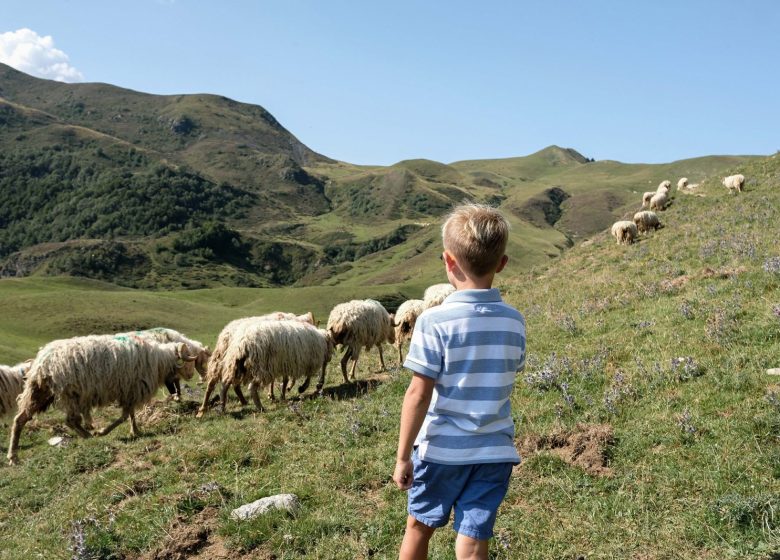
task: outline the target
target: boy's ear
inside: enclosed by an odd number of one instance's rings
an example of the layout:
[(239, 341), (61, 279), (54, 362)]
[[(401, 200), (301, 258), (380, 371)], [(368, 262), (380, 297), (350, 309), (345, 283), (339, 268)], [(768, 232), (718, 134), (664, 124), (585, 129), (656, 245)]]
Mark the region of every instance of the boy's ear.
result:
[(497, 273), (501, 272), (508, 262), (508, 257), (507, 255), (503, 255), (496, 270), (496, 274)]

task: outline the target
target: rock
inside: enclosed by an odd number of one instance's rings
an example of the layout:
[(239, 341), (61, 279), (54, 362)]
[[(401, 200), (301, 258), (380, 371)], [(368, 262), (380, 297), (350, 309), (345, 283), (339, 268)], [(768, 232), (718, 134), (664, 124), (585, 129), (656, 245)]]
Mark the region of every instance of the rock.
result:
[(47, 440), (47, 441), (50, 446), (63, 447), (67, 445), (69, 438), (61, 436), (55, 436)]
[(766, 373), (770, 375), (780, 375), (780, 368), (771, 368), (766, 370)]
[(281, 494), (273, 496), (265, 497), (254, 502), (240, 506), (231, 512), (231, 518), (239, 520), (245, 520), (254, 518), (273, 510), (280, 510), (285, 511), (291, 514), (295, 514), (300, 509), (300, 503), (298, 497), (293, 494)]

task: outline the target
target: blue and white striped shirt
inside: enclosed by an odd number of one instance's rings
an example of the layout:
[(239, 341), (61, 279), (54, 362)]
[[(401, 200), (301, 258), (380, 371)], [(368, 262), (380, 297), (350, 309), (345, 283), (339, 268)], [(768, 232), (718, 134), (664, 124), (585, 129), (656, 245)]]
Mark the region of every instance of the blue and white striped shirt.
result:
[(420, 458), (430, 462), (448, 464), (466, 464), (508, 462), (518, 463), (520, 459), (514, 446), (514, 429), (509, 400), (513, 389), (516, 373), (524, 368), (526, 341), (525, 319), (517, 310), (503, 302), (497, 289), (456, 290), (439, 306), (425, 310), (417, 320), (404, 367), (436, 380), (431, 403), (415, 443)]

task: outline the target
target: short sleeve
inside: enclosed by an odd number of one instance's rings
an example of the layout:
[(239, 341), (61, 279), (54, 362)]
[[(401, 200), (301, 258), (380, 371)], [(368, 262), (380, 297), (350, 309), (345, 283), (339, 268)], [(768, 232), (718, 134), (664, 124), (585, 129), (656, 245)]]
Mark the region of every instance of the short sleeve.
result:
[(443, 366), (443, 342), (433, 323), (430, 319), (430, 315), (423, 314), (418, 319), (415, 325), (408, 353), (404, 363), (404, 367), (416, 373), (435, 379), (441, 374)]

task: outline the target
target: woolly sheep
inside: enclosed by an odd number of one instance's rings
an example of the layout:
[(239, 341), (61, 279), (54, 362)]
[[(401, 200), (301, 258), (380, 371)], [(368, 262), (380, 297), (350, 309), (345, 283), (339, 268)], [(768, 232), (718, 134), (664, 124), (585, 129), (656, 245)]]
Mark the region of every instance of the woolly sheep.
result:
[[(197, 341), (190, 339), (178, 331), (172, 329), (159, 327), (130, 333), (121, 333), (117, 336), (126, 336), (133, 335), (160, 343), (166, 343), (173, 342), (186, 344), (190, 356), (195, 356), (196, 358), (194, 365), (202, 380), (206, 374), (208, 362), (211, 352), (208, 347)], [(180, 379), (177, 377), (172, 379), (166, 380), (165, 385), (174, 400), (180, 400), (181, 392)]]
[(633, 221), (637, 227), (638, 232), (643, 233), (652, 229), (656, 230), (662, 227), (656, 214), (651, 211), (642, 211), (636, 213), (633, 217)]
[(150, 400), (167, 379), (176, 374), (190, 380), (194, 371), (195, 356), (189, 356), (186, 345), (173, 343), (161, 344), (135, 336), (92, 335), (51, 342), (38, 352), (26, 379), (24, 389), (18, 399), (18, 413), (14, 419), (8, 451), (9, 464), (16, 464), (19, 438), (24, 425), (36, 414), (44, 411), (53, 403), (66, 412), (66, 424), (82, 437), (91, 437), (90, 433), (81, 424), (82, 414), (88, 414), (91, 408), (117, 404), (122, 410), (121, 416), (97, 433), (104, 436), (129, 418), (133, 437), (139, 434), (135, 419), (135, 411)]
[[(311, 376), (319, 372), (317, 391), (322, 389), (327, 364), (330, 360), (335, 346), (328, 332), (310, 324), (293, 319), (254, 321), (239, 332), (234, 332), (234, 338), (225, 356), (222, 376), (221, 406), (224, 412), (229, 387), (239, 385), (249, 379), (252, 400), (259, 411), (264, 411), (256, 387), (271, 383), (278, 379), (282, 379), (282, 398), (286, 398), (286, 386), (289, 379), (305, 379), (298, 392), (304, 392), (308, 386)], [(203, 405), (197, 415), (202, 416), (208, 405), (210, 394), (217, 380), (211, 380), (206, 390)]]
[(399, 360), (399, 364), (403, 363), (402, 347), (404, 342), (410, 341), (417, 318), (420, 314), (425, 309), (423, 300), (415, 299), (411, 299), (402, 303), (398, 308), (394, 317), (394, 324), (396, 345), (398, 349)]
[(650, 192), (645, 192), (643, 193), (642, 202), (642, 208), (646, 208), (649, 207), (650, 202), (651, 198), (657, 194), (657, 192), (655, 191), (648, 191)]
[(735, 191), (738, 192), (742, 192), (742, 188), (745, 182), (745, 177), (741, 174), (737, 174), (726, 177), (722, 180), (722, 184), (728, 188), (729, 192)]
[(327, 322), (327, 330), (331, 333), (334, 343), (342, 345), (345, 349), (341, 362), (342, 372), (345, 382), (349, 382), (346, 369), (348, 360), (353, 359), (351, 375), (354, 381), (356, 369), (361, 347), (367, 350), (374, 346), (378, 347), (382, 370), (386, 369), (383, 357), (382, 346), (383, 342), (395, 343), (394, 319), (378, 301), (368, 299), (366, 300), (355, 300), (337, 305), (332, 309)]
[(656, 192), (659, 193), (663, 192), (668, 193), (671, 187), (671, 181), (667, 180), (663, 180), (658, 186)]
[(16, 401), (18, 396), (22, 391), (24, 387), (25, 372), (29, 370), (33, 360), (29, 360), (12, 366), (0, 365), (0, 418), (7, 416), (16, 410)]
[[(314, 317), (311, 312), (300, 315), (293, 313), (286, 313), (282, 311), (275, 312), (255, 317), (243, 317), (229, 322), (220, 332), (209, 361), (204, 382), (213, 389), (215, 384), (221, 380), (225, 372), (225, 356), (236, 334), (251, 324), (266, 321), (279, 321), (287, 319), (293, 319), (314, 325)], [(248, 404), (241, 389), (241, 384), (233, 385), (233, 389), (239, 401), (242, 405)], [(205, 411), (209, 403), (205, 402), (200, 408)], [(210, 397), (211, 391), (207, 391)]]
[(424, 306), (425, 309), (439, 305), (444, 301), (444, 299), (455, 291), (454, 287), (448, 283), (442, 283), (429, 286), (425, 291), (423, 296)]
[(677, 190), (684, 190), (688, 185), (688, 179), (684, 177), (678, 180), (677, 186)]
[[(229, 350), (234, 340), (237, 340), (243, 330), (254, 324), (267, 321), (296, 320), (314, 325), (314, 318), (311, 312), (298, 316), (293, 313), (279, 312), (273, 312), (265, 315), (241, 318), (229, 322), (222, 330), (218, 336), (214, 350), (211, 355), (204, 381), (207, 385), (206, 396), (196, 416), (201, 417), (208, 408), (208, 400), (216, 384), (226, 376), (226, 370), (229, 365), (226, 359)], [(241, 383), (233, 384), (234, 392), (242, 405), (246, 405), (247, 401), (241, 389)]]
[(634, 222), (626, 220), (622, 220), (614, 223), (611, 229), (611, 233), (615, 238), (618, 244), (624, 244), (628, 245), (632, 243), (638, 235), (637, 225)]
[(661, 211), (665, 210), (666, 206), (668, 202), (668, 197), (666, 193), (659, 192), (654, 195), (650, 200), (650, 210), (657, 210)]

